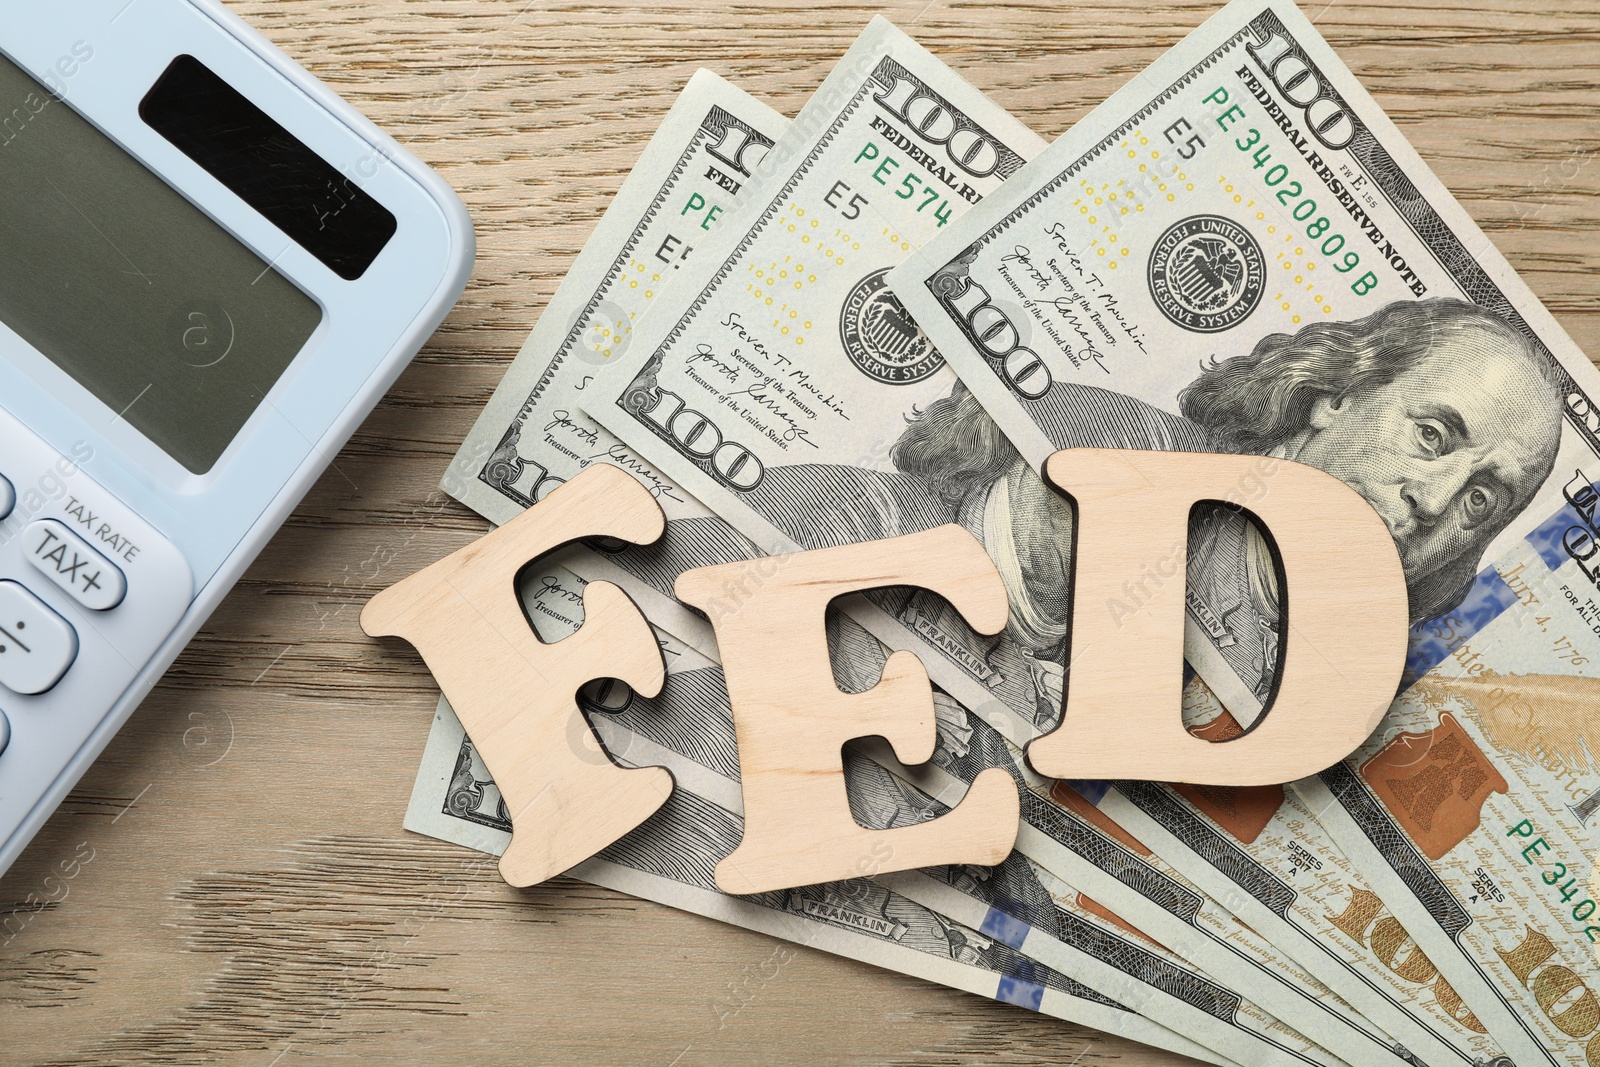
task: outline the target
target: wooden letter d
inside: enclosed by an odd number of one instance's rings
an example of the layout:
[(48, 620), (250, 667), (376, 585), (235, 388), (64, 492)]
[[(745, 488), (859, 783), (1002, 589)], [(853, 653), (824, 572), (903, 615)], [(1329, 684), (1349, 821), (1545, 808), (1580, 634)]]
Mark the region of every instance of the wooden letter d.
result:
[[(1268, 491), (1250, 506), (1277, 546), (1284, 619), (1280, 676), (1275, 698), (1247, 732), (1227, 742), (1211, 743), (1190, 735), (1181, 723), (1181, 684), (1186, 606), (1184, 588), (1188, 519), (1195, 502), (1228, 499), (1263, 463), (1259, 456), (1070, 448), (1053, 454), (1045, 464), (1045, 478), (1073, 496), (1077, 506), (1069, 667), (1061, 727), (1029, 744), (1027, 760), (1039, 774), (1068, 779), (1137, 779), (1239, 787), (1283, 783), (1319, 772), (1351, 754), (1377, 726), (1397, 691), (1407, 650), (1408, 592), (1394, 540), (1376, 511), (1354, 490), (1321, 470), (1289, 460), (1275, 460)], [(1147, 574), (1154, 555), (1176, 545), (1175, 580), (1136, 611), (1115, 620), (1108, 607)]]

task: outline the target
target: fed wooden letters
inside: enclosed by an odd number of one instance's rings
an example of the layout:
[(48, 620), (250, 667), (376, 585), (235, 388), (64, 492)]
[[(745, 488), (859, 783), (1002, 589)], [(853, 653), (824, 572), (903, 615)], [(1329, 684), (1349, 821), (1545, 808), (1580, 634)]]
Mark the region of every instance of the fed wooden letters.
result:
[[(1133, 614), (1106, 610), (1126, 584), (1149, 568), (1149, 544), (1175, 544), (1165, 566), (1182, 576), (1189, 510), (1199, 501), (1223, 499), (1260, 457), (1074, 448), (1051, 456), (1044, 475), (1076, 501), (1070, 669), (1062, 722), (1026, 749), (1032, 768), (1048, 777), (1141, 779), (1232, 786), (1277, 783), (1315, 773), (1347, 756), (1377, 726), (1399, 682), (1406, 648), (1406, 589), (1395, 545), (1381, 519), (1355, 491), (1313, 467), (1282, 460), (1254, 514), (1273, 543), (1286, 610), (1275, 698), (1244, 736), (1220, 744), (1200, 740), (1184, 730), (1179, 709), (1185, 621), (1181, 581)], [(851, 738), (883, 735), (906, 764), (931, 759), (936, 736), (929, 678), (913, 653), (895, 652), (872, 690), (847, 695), (833, 682), (823, 614), (835, 597), (867, 589), (912, 585), (942, 594), (981, 634), (999, 633), (1009, 609), (1002, 578), (974, 535), (957, 525), (898, 537), (797, 553), (773, 567), (741, 610), (714, 619), (739, 748), (745, 823), (742, 844), (716, 868), (718, 886), (731, 893), (752, 893), (932, 865), (998, 863), (1012, 847), (1018, 828), (1019, 795), (1005, 770), (985, 770), (954, 810), (918, 826), (871, 831), (854, 822), (846, 797), (841, 748)], [(401, 635), (417, 647), (460, 717), (505, 798), (514, 833), (500, 870), (513, 885), (532, 885), (583, 861), (647, 819), (669, 795), (673, 782), (664, 767), (625, 769), (610, 762), (576, 704), (577, 689), (595, 678), (619, 678), (646, 695), (657, 693), (665, 677), (657, 643), (643, 616), (621, 590), (603, 581), (587, 585), (584, 626), (553, 646), (534, 636), (514, 592), (515, 574), (535, 558), (579, 537), (608, 536), (643, 544), (662, 535), (664, 516), (646, 489), (618, 468), (595, 465), (508, 524), (375, 596), (361, 616), (369, 635)], [(684, 571), (675, 583), (678, 598), (705, 610), (741, 563)]]

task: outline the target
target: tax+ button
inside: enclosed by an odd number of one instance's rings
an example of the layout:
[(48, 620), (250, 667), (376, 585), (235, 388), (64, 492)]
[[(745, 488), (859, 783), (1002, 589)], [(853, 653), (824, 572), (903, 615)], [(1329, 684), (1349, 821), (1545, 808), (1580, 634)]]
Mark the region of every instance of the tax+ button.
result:
[(30, 562), (56, 585), (68, 593), (85, 607), (94, 610), (105, 610), (115, 607), (123, 600), (126, 590), (126, 581), (123, 573), (62, 523), (53, 519), (40, 519), (30, 524), (24, 534), (24, 549)]

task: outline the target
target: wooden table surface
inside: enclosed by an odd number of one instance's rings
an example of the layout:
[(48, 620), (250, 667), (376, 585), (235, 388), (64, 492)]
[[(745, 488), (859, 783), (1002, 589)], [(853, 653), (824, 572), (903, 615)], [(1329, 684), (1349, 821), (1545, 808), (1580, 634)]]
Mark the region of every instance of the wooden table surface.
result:
[[(1053, 138), (1214, 11), (1212, 0), (1095, 0), (1054, 4), (911, 0), (870, 7), (843, 0), (654, 0), (638, 3), (555, 0), (243, 0), (232, 7), (443, 174), (470, 206), (479, 237), (478, 261), (464, 300), (0, 885), (0, 1062), (21, 1064), (584, 1063), (691, 1067), (720, 1064), (1176, 1064), (1187, 1060), (803, 948), (773, 974), (775, 941), (564, 878), (529, 891), (511, 890), (469, 852), (402, 832), (400, 824), (437, 696), (418, 659), (359, 633), (358, 609), (371, 593), (478, 536), (487, 524), (437, 491), (437, 478), (662, 115), (696, 66), (709, 66), (792, 115), (873, 14), (882, 11), (1041, 134)], [(1590, 0), (1313, 0), (1306, 12), (1583, 348), (1600, 354), (1600, 163), (1600, 9)]]

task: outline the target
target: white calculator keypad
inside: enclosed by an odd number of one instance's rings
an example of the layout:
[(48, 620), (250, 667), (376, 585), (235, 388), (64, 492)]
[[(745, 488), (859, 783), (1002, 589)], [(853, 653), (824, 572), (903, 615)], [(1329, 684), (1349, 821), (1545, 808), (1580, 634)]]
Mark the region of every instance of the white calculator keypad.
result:
[(146, 672), (152, 658), (183, 617), (194, 596), (193, 576), (185, 559), (170, 540), (92, 480), (93, 448), (79, 441), (64, 456), (0, 408), (0, 474), (7, 483), (0, 495), (0, 564), (0, 739), (0, 781), (0, 843), (13, 837), (73, 762), (94, 756), (111, 731), (99, 729), (114, 705)]

